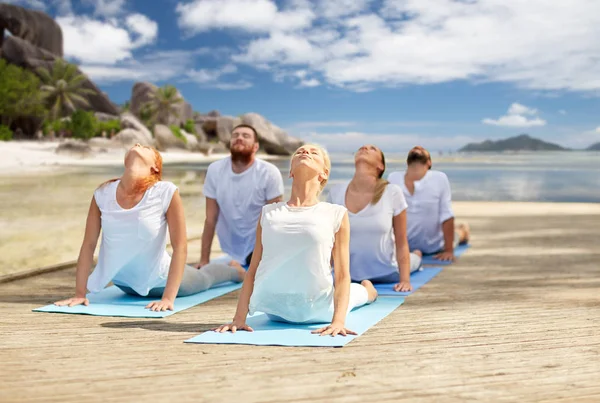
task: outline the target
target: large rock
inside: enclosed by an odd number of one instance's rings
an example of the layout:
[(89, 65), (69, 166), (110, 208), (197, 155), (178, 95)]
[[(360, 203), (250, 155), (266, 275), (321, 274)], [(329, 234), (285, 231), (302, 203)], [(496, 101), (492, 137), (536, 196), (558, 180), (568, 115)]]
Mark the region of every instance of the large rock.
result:
[(121, 129), (133, 129), (143, 134), (145, 138), (148, 143), (152, 143), (153, 139), (152, 134), (148, 128), (136, 118), (132, 113), (126, 112), (121, 117)]
[(238, 118), (236, 118), (229, 116), (221, 116), (217, 118), (217, 125), (216, 129), (218, 140), (224, 144), (229, 144), (231, 137), (231, 133), (234, 127), (241, 122)]
[(134, 129), (128, 128), (120, 131), (112, 140), (118, 144), (126, 148), (130, 147), (138, 143), (145, 146), (151, 146), (151, 147), (155, 145), (153, 140), (148, 141), (147, 137), (144, 133)]
[(188, 133), (183, 130), (181, 130), (182, 135), (186, 138), (186, 149), (190, 150), (191, 151), (199, 151), (199, 144), (200, 144), (196, 136), (193, 134)]
[(299, 147), (304, 143), (301, 140), (291, 137), (283, 130), (266, 119), (262, 116), (256, 113), (248, 113), (241, 116), (241, 123), (250, 125), (255, 128), (258, 134), (262, 149), (269, 154), (282, 155), (290, 155)]
[(108, 114), (100, 112), (99, 112), (94, 113), (94, 114), (96, 118), (99, 122), (106, 122), (114, 120), (119, 120), (120, 118), (119, 116), (115, 115)]
[(4, 29), (8, 30), (13, 36), (24, 40), (36, 47), (44, 50), (58, 57), (63, 57), (63, 37), (61, 27), (50, 16), (40, 11), (26, 9), (18, 6), (2, 3), (0, 3), (0, 47), (4, 36)]
[[(24, 40), (14, 36), (11, 36), (5, 39), (2, 48), (2, 55), (7, 61), (11, 63), (35, 72), (38, 67), (43, 67), (51, 71), (54, 61), (60, 58), (55, 55)], [(82, 85), (82, 87), (93, 90), (95, 95), (85, 95), (90, 105), (86, 109), (111, 115), (119, 115), (119, 109), (110, 100), (93, 82), (88, 79)], [(83, 74), (79, 69), (78, 73)]]
[(86, 143), (81, 141), (75, 140), (68, 140), (58, 145), (54, 153), (61, 154), (73, 155), (83, 157), (88, 156), (92, 154), (92, 150), (90, 146)]
[(164, 125), (158, 124), (154, 128), (154, 136), (157, 148), (162, 151), (168, 150), (169, 148), (187, 149), (186, 143), (174, 135), (170, 128)]
[[(136, 82), (132, 89), (132, 94), (130, 102), (130, 109), (133, 114), (139, 118), (142, 108), (153, 99), (153, 94), (159, 89), (156, 85), (146, 82)], [(171, 116), (168, 122), (161, 122), (170, 125), (182, 125), (189, 120), (193, 120), (194, 116), (193, 110), (190, 104), (186, 102), (182, 95), (178, 91), (178, 97), (183, 100), (174, 109), (176, 110), (177, 116)]]

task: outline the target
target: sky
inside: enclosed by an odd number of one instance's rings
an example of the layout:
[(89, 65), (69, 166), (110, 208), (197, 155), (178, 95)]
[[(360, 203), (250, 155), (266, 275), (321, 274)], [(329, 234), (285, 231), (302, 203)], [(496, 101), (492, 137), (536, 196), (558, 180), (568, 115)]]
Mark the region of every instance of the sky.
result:
[(351, 151), (363, 144), (374, 143), (385, 151), (402, 152), (419, 143), (433, 151), (454, 151), (467, 143), (505, 138), (523, 133), (568, 147), (585, 148), (600, 139), (600, 0), (164, 0), (11, 0), (7, 2), (44, 11), (56, 19), (63, 30), (65, 57), (78, 65), (118, 105), (130, 99), (133, 83), (140, 81), (175, 85), (197, 112), (206, 113), (212, 110), (234, 116), (250, 112), (259, 113), (294, 136), (324, 145), (333, 151)]

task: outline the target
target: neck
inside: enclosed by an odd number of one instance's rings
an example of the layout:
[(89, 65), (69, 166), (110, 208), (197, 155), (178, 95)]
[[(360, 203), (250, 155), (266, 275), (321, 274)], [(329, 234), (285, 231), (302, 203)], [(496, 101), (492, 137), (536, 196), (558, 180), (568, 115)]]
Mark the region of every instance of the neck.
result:
[(355, 168), (355, 173), (349, 185), (354, 189), (361, 191), (373, 191), (375, 188), (379, 178), (378, 179), (376, 171), (371, 167), (367, 167), (360, 165)]
[(148, 175), (148, 168), (144, 166), (143, 167), (137, 164), (133, 164), (126, 168), (122, 176), (120, 184), (123, 189), (125, 193), (130, 194), (135, 193), (137, 188), (136, 184), (142, 179), (146, 178)]
[(292, 185), (290, 200), (289, 199), (288, 205), (300, 207), (305, 206), (311, 206), (317, 204), (319, 201), (318, 196), (318, 192), (320, 188), (320, 184), (315, 179), (309, 180), (303, 180), (299, 178), (294, 178)]
[(426, 174), (428, 170), (423, 170), (423, 168), (419, 166), (413, 165), (409, 165), (407, 168), (405, 175), (405, 178), (410, 181), (418, 181), (422, 179)]
[(249, 168), (251, 167), (255, 160), (255, 157), (253, 153), (248, 159), (240, 160), (242, 159), (232, 157), (231, 161), (232, 163), (232, 170), (233, 172), (238, 174), (243, 172)]

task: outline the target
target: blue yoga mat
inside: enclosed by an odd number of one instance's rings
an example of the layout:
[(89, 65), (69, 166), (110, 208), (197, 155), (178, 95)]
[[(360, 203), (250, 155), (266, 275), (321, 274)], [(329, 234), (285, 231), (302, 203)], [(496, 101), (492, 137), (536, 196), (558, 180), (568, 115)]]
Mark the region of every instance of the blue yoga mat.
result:
[[(422, 264), (425, 265), (449, 265), (453, 263), (452, 261), (443, 261), (436, 259), (433, 256), (435, 255), (425, 255), (422, 260)], [(470, 247), (469, 243), (465, 245), (459, 245), (454, 251), (455, 257), (459, 257), (467, 251)]]
[(228, 282), (205, 291), (189, 296), (176, 298), (173, 311), (166, 311), (154, 312), (144, 307), (150, 302), (159, 300), (157, 298), (137, 297), (126, 294), (115, 286), (108, 287), (96, 294), (88, 294), (88, 298), (91, 303), (87, 306), (80, 305), (72, 307), (50, 305), (32, 310), (38, 312), (77, 314), (100, 316), (131, 317), (142, 318), (163, 318), (205, 302), (241, 288), (242, 283), (236, 283)]
[(396, 296), (401, 297), (410, 295), (415, 292), (441, 272), (443, 268), (425, 268), (420, 271), (412, 272), (410, 279), (413, 290), (410, 292), (396, 292), (393, 288), (396, 283), (373, 284), (378, 292), (379, 296)]
[(239, 331), (234, 334), (230, 332), (220, 333), (209, 331), (185, 341), (187, 343), (216, 344), (274, 345), (279, 346), (333, 347), (342, 347), (361, 335), (393, 311), (404, 302), (404, 298), (382, 298), (369, 305), (358, 308), (347, 314), (346, 327), (358, 333), (358, 335), (338, 336), (334, 337), (311, 334), (312, 330), (325, 326), (327, 324), (301, 325), (270, 321), (264, 313), (258, 313), (248, 318), (247, 324), (253, 328), (254, 332)]

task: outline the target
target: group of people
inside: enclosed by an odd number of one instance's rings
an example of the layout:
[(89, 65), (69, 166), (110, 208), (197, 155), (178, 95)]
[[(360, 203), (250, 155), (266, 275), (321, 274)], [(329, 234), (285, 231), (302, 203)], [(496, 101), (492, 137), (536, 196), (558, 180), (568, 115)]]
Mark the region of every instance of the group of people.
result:
[[(292, 154), (289, 170), (292, 186), (290, 200), (283, 201), (284, 186), (281, 172), (272, 164), (255, 157), (259, 147), (258, 132), (250, 125), (240, 125), (231, 130), (230, 157), (211, 163), (207, 171), (203, 191), (206, 198), (206, 212), (199, 263), (195, 266), (187, 265), (187, 241), (184, 211), (178, 189), (172, 182), (162, 181), (162, 158), (155, 149), (137, 144), (126, 153), (122, 177), (103, 183), (94, 193), (88, 214), (85, 233), (77, 264), (75, 297), (56, 302), (57, 305), (89, 305), (86, 292), (99, 292), (110, 282), (128, 294), (158, 298), (145, 307), (155, 311), (173, 310), (176, 297), (190, 295), (230, 281), (243, 283), (234, 320), (213, 330), (220, 332), (242, 330), (253, 331), (246, 323), (247, 315), (258, 311), (266, 313), (271, 320), (295, 323), (330, 323), (314, 332), (323, 335), (354, 334), (344, 324), (350, 310), (372, 302), (378, 297), (373, 283), (395, 283), (395, 291), (411, 291), (410, 274), (420, 268), (423, 254), (434, 254), (440, 260), (453, 260), (456, 245), (469, 241), (469, 229), (467, 225), (454, 226), (449, 180), (443, 172), (433, 171), (430, 154), (423, 147), (415, 147), (408, 153), (406, 171), (391, 173), (385, 181), (385, 157), (380, 149), (372, 145), (364, 145), (355, 154), (355, 174), (349, 182), (332, 186), (325, 202), (319, 200), (331, 174), (331, 162), (327, 151), (318, 145), (303, 145)], [(210, 254), (215, 232), (225, 257), (210, 260)], [(101, 231), (102, 239), (97, 265), (92, 273), (93, 256)], [(167, 230), (170, 236), (173, 254), (166, 252)]]

